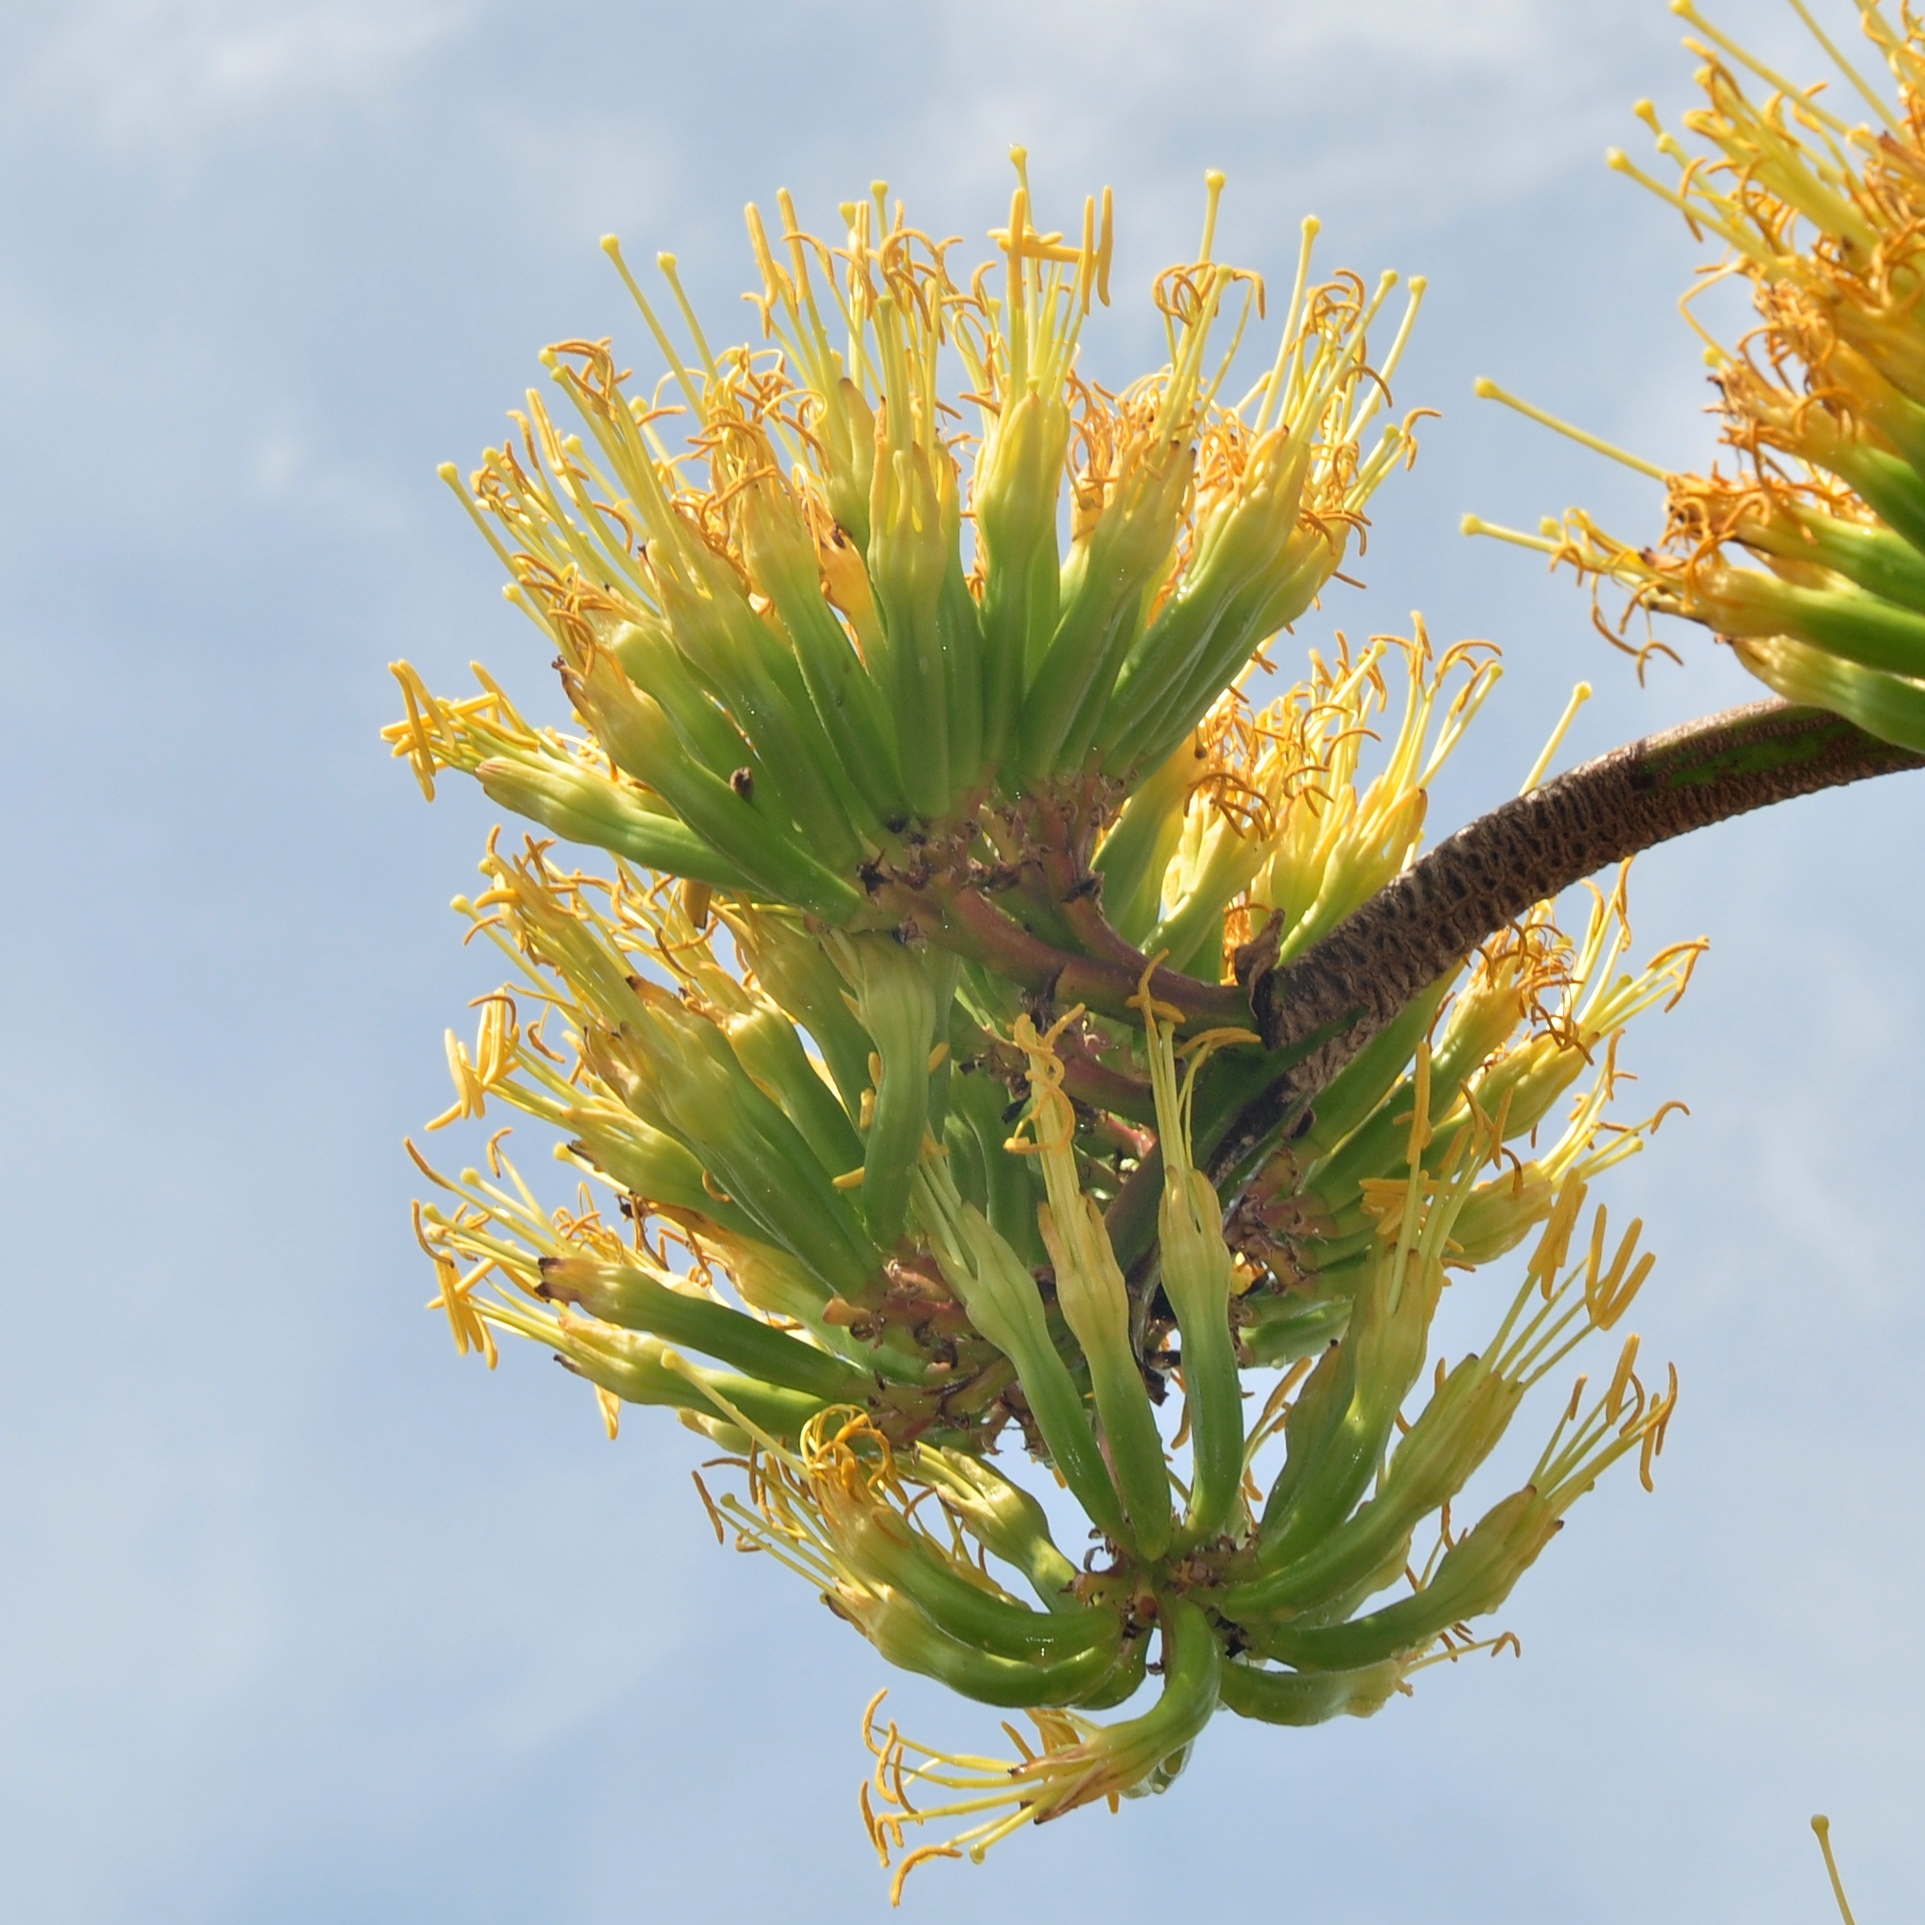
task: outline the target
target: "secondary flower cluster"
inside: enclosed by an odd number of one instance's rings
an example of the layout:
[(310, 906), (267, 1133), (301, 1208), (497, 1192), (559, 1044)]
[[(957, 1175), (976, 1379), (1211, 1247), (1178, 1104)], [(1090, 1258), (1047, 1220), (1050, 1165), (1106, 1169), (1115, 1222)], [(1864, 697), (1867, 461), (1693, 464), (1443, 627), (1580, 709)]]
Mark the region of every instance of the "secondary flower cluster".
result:
[[(712, 353), (668, 270), (693, 347), (685, 355), (642, 301), (669, 366), (665, 390), (630, 399), (607, 343), (565, 343), (547, 359), (596, 446), (559, 430), (538, 398), (462, 494), (550, 646), (583, 734), (533, 727), (484, 673), (481, 696), (445, 702), (402, 665), (407, 714), (388, 734), (427, 786), (454, 767), (551, 834), (488, 844), (482, 892), (455, 905), (513, 971), (447, 1051), (457, 1099), (431, 1130), (517, 1113), (552, 1129), (581, 1186), (568, 1208), (541, 1203), (492, 1133), (482, 1166), (442, 1175), (416, 1221), (457, 1346), (495, 1361), (500, 1330), (548, 1346), (593, 1387), (612, 1436), (624, 1404), (669, 1406), (723, 1454), (701, 1489), (719, 1533), (798, 1570), (891, 1662), (1032, 1718), (1037, 1738), (1005, 1765), (913, 1745), (874, 1712), (865, 1818), (885, 1864), (982, 1849), (1022, 1825), (1167, 1784), (1216, 1709), (1290, 1726), (1378, 1710), (1427, 1664), (1508, 1642), (1478, 1628), (1606, 1466), (1659, 1449), (1676, 1395), (1644, 1384), (1630, 1336), (1590, 1390), (1580, 1376), (1532, 1472), (1464, 1529), (1451, 1516), (1530, 1389), (1621, 1318), (1651, 1269), (1636, 1222), (1614, 1239), (1587, 1188), (1658, 1125), (1609, 1121), (1624, 1024), (1684, 990), (1697, 944), (1631, 968), (1622, 875), (1573, 939), (1544, 904), (1435, 981), (1316, 1096), (1227, 1166), (1220, 1152), (1245, 1104), (1304, 1054), (1265, 1045), (1238, 974), (1255, 946), (1287, 963), (1401, 873), (1420, 844), (1428, 789), (1499, 673), (1490, 649), (1385, 638), (1311, 659), (1305, 680), (1261, 707), (1243, 686), (1263, 643), (1307, 610), (1362, 526), (1362, 502), (1409, 442), (1394, 424), (1364, 445), (1403, 335), (1373, 367), (1365, 343), (1382, 299), (1348, 276), (1312, 285), (1307, 236), (1276, 359), (1237, 407), (1220, 400), (1234, 348), (1205, 352), (1225, 306), (1261, 312), (1261, 283), (1213, 261), (1216, 181), (1199, 259), (1158, 279), (1169, 364), (1116, 396), (1077, 375), (1077, 334), (1108, 276), (1109, 207), (1087, 206), (1080, 243), (1036, 230), (1021, 186), (995, 262), (960, 283), (936, 244), (873, 201), (847, 206), (841, 247), (751, 218), (767, 344)], [(1431, 1326), (1444, 1290), (1524, 1248), (1479, 1352), (1432, 1360)], [(1096, 1543), (1061, 1542), (1020, 1468), (1046, 1465)], [(939, 379), (953, 361), (981, 418), (968, 484)], [(1104, 1725), (1144, 1684), (1156, 1651), (1154, 1703)], [(609, 853), (581, 870), (553, 836)]]
[[(1925, 751), (1925, 322), (1925, 32), (1907, 11), (1900, 31), (1871, 3), (1861, 23), (1895, 83), (1895, 111), (1798, 8), (1873, 124), (1852, 124), (1819, 86), (1796, 87), (1705, 20), (1689, 2), (1674, 7), (1706, 37), (1685, 43), (1707, 63), (1697, 77), (1708, 104), (1683, 116), (1697, 151), (1665, 129), (1648, 101), (1637, 109), (1679, 177), (1668, 187), (1613, 151), (1611, 163), (1678, 208), (1696, 235), (1724, 243), (1726, 259), (1703, 272), (1702, 287), (1735, 275), (1751, 283), (1759, 326), (1730, 349), (1699, 326), (1738, 471), (1672, 474), (1625, 456), (1667, 485), (1666, 528), (1658, 549), (1618, 541), (1578, 509), (1533, 538), (1468, 519), (1466, 528), (1515, 540), (1630, 590), (1632, 607), (1688, 617), (1714, 629), (1754, 674), (1790, 701), (1831, 709), (1893, 744)], [(1770, 89), (1761, 106), (1746, 93), (1743, 72)]]
[[(1116, 395), (1078, 376), (1076, 350), (1092, 300), (1107, 291), (1111, 216), (1086, 203), (1080, 244), (1035, 229), (1024, 183), (1000, 232), (1001, 292), (987, 264), (961, 287), (946, 265), (953, 247), (889, 217), (884, 195), (846, 206), (842, 248), (800, 231), (785, 194), (779, 243), (751, 207), (765, 343), (712, 352), (663, 255), (692, 345), (679, 349), (608, 241), (670, 369), (648, 398), (631, 397), (608, 342), (559, 343), (543, 359), (592, 448), (531, 391), (514, 440), (489, 451), (461, 497), (513, 576), (510, 593), (560, 655), (565, 688), (596, 741), (587, 755), (517, 723), (485, 676), (482, 697), (441, 702), (404, 669), (405, 746), (425, 787), (442, 766), (472, 771), (503, 806), (634, 861), (849, 925), (877, 922), (875, 881), (923, 873), (944, 839), (1019, 858), (1034, 832), (1020, 804), (1040, 785), (1096, 800), (1182, 744), (1262, 641), (1304, 613), (1341, 565), (1374, 487), (1412, 449), (1407, 425), (1375, 423), (1420, 293), (1376, 368), (1367, 342), (1397, 279), (1312, 281), (1309, 223), (1274, 362), (1235, 406), (1221, 396), (1247, 321), (1266, 304), (1260, 278), (1212, 259), (1219, 177), (1213, 177), (1200, 257), (1157, 280), (1170, 363)], [(941, 392), (952, 371), (980, 420), (967, 485), (958, 409)]]

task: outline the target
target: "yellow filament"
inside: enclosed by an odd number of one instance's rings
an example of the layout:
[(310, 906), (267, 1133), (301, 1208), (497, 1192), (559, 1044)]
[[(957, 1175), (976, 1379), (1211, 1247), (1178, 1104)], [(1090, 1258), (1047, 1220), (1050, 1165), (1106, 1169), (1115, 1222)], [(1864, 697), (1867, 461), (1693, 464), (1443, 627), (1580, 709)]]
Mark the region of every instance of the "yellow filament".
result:
[(1867, 103), (1889, 131), (1895, 135), (1902, 135), (1903, 131), (1883, 102), (1825, 33), (1802, 0), (1789, 0), (1792, 9), (1852, 86)]
[[(1710, 23), (1691, 0), (1672, 0), (1671, 11), (1700, 31), (1721, 50), (1787, 97), (1798, 101), (1800, 105), (1836, 132), (1846, 132), (1844, 123), (1809, 99), (1805, 91), (1760, 61), (1746, 49)], [(1838, 56), (1796, 0), (1791, 0), (1794, 9), (1837, 61)]]
[(1821, 1814), (1812, 1816), (1811, 1826), (1819, 1841), (1836, 1902), (1845, 1925), (1855, 1925), (1836, 1864), (1830, 1838), (1830, 1819)]
[(1474, 393), (1480, 398), (1496, 400), (1544, 426), (1645, 475), (1661, 481), (1666, 480), (1667, 470), (1564, 421), (1504, 390), (1487, 377), (1478, 377), (1473, 384)]
[[(1582, 705), (1593, 695), (1591, 684), (1580, 682), (1575, 687), (1567, 705), (1540, 754), (1520, 788), (1520, 795), (1527, 794), (1540, 785)], [(1467, 528), (1465, 532), (1479, 532)]]

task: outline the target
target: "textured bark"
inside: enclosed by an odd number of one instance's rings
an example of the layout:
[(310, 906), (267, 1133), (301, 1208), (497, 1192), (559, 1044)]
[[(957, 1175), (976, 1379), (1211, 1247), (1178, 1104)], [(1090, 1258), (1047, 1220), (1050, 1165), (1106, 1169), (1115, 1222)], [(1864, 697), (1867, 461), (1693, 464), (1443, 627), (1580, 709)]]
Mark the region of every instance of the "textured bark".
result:
[(1358, 1051), (1430, 983), (1535, 903), (1641, 850), (1758, 807), (1877, 775), (1925, 767), (1925, 759), (1878, 740), (1828, 712), (1768, 701), (1731, 710), (1615, 750), (1485, 815), (1440, 844), (1309, 950), (1280, 968), (1254, 943), (1239, 967), (1260, 1030), (1271, 1047), (1287, 1046), (1334, 1022), (1348, 1026), (1244, 1107), (1211, 1161), (1219, 1178), (1241, 1168), (1277, 1126), (1301, 1110)]

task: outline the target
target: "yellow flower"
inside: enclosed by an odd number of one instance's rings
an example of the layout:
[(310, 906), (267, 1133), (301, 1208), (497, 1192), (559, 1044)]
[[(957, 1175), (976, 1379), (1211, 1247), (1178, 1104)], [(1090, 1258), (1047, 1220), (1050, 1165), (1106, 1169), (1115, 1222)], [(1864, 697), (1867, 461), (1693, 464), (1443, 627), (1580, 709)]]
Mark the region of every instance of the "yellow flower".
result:
[[(1312, 653), (1310, 678), (1254, 712), (1238, 687), (1229, 691), (1124, 810), (1094, 860), (1105, 879), (1105, 906), (1119, 930), (1189, 973), (1230, 978), (1235, 949), (1276, 918), (1280, 961), (1301, 952), (1403, 869), (1419, 845), (1430, 787), (1501, 673), (1494, 646), (1460, 642), (1436, 659), (1420, 618), (1412, 641), (1377, 637), (1353, 660), (1343, 637), (1333, 664)], [(1360, 787), (1362, 747), (1391, 698), (1385, 666), (1396, 659), (1405, 670), (1405, 707), (1380, 769)]]
[[(1020, 149), (1017, 189), (993, 259), (963, 279), (949, 265), (956, 244), (914, 229), (883, 192), (845, 205), (839, 246), (802, 231), (784, 195), (779, 236), (749, 209), (764, 341), (712, 350), (665, 255), (659, 259), (688, 341), (679, 347), (611, 239), (607, 245), (668, 367), (653, 394), (634, 396), (608, 342), (559, 342), (543, 359), (586, 435), (569, 431), (535, 392), (465, 486), (443, 470), (511, 576), (508, 594), (545, 634), (587, 740), (529, 730), (490, 681), (481, 700), (438, 701), (400, 664), (407, 716), (388, 733), (428, 789), (438, 768), (472, 771), (492, 795), (571, 838), (852, 927), (864, 921), (858, 875), (911, 861), (920, 832), (1037, 789), (1122, 778), (1169, 757), (1265, 638), (1300, 617), (1339, 568), (1377, 483), (1414, 452), (1408, 424), (1379, 421), (1422, 286), (1375, 366), (1367, 348), (1397, 278), (1312, 280), (1309, 223), (1274, 362), (1239, 401), (1222, 392), (1247, 323), (1267, 304), (1261, 277), (1214, 258), (1221, 176), (1211, 175), (1200, 255), (1155, 283), (1170, 350), (1165, 367), (1112, 396), (1076, 371), (1091, 301), (1107, 301), (1111, 212), (1086, 202), (1080, 242), (1037, 228)], [(1066, 554), (1056, 524), (1065, 485), (1072, 503)]]
[[(1423, 290), (1391, 321), (1393, 281), (1312, 273), (1313, 221), (1277, 314), (1260, 276), (1218, 258), (1220, 176), (1210, 175), (1201, 244), (1154, 283), (1164, 365), (1111, 393), (1078, 364), (1085, 329), (1109, 295), (1114, 211), (1093, 196), (1065, 232), (1041, 225), (1020, 150), (1009, 217), (974, 271), (876, 186), (827, 240), (749, 209), (759, 338), (712, 346), (665, 255), (662, 312), (608, 241), (666, 371), (638, 385), (608, 340), (561, 341), (542, 357), (562, 401), (535, 393), (467, 481), (446, 472), (560, 671), (572, 732), (534, 727), (483, 672), (478, 696), (446, 701), (397, 664), (405, 715), (386, 734), (427, 792), (450, 769), (553, 834), (612, 854), (596, 875), (546, 840), (488, 841), (479, 893), (454, 907), (510, 972), (447, 1054), (456, 1097), (435, 1130), (515, 1112), (554, 1132), (576, 1195), (548, 1209), (492, 1134), (480, 1167), (440, 1173), (415, 1220), (458, 1351), (495, 1359), (502, 1330), (546, 1348), (588, 1384), (611, 1438), (625, 1404), (661, 1405), (722, 1452), (694, 1480), (719, 1537), (797, 1573), (888, 1662), (1031, 1720), (1008, 1763), (914, 1745), (870, 1711), (866, 1821), (886, 1865), (982, 1851), (1032, 1822), (1165, 1789), (1216, 1710), (1292, 1727), (1377, 1712), (1426, 1665), (1515, 1642), (1477, 1631), (1605, 1466), (1642, 1446), (1647, 1474), (1676, 1395), (1644, 1390), (1632, 1337), (1602, 1392), (1575, 1391), (1532, 1479), (1459, 1533), (1450, 1514), (1532, 1387), (1623, 1314), (1651, 1271), (1637, 1223), (1609, 1249), (1601, 1209), (1575, 1262), (1589, 1183), (1657, 1126), (1607, 1123), (1623, 1025), (1685, 984), (1696, 944), (1631, 970), (1622, 880), (1572, 941), (1541, 904), (1433, 982), (1358, 1051), (1280, 1148), (1239, 1121), (1320, 1045), (1275, 1044), (1265, 965), (1299, 960), (1415, 860), (1431, 786), (1499, 676), (1494, 649), (1383, 637), (1312, 658), (1302, 683), (1261, 706), (1248, 680), (1361, 544), (1371, 491), (1413, 448), (1387, 391)], [(1537, 1234), (1491, 1343), (1431, 1371), (1432, 1325), (1447, 1282)], [(1047, 1468), (1088, 1537), (1059, 1546), (1043, 1502), (1015, 1480), (1025, 1455)], [(1239, 346), (1260, 323), (1273, 341), (1243, 397), (1230, 386)], [(1244, 1371), (1278, 1371), (1258, 1402)]]
[[(1789, 700), (1830, 708), (1894, 744), (1925, 751), (1925, 341), (1916, 316), (1925, 276), (1925, 40), (1908, 11), (1897, 31), (1874, 2), (1861, 18), (1897, 89), (1895, 112), (1793, 2), (1873, 121), (1852, 125), (1816, 86), (1799, 87), (1763, 64), (1685, 1), (1675, 8), (1707, 38), (1685, 43), (1706, 60), (1698, 78), (1708, 104), (1683, 118), (1698, 152), (1665, 129), (1648, 101), (1637, 110), (1680, 177), (1670, 187), (1613, 150), (1609, 162), (1679, 209), (1694, 231), (1725, 243), (1726, 259), (1704, 272), (1699, 289), (1734, 275), (1750, 281), (1760, 325), (1732, 348), (1711, 337), (1686, 305), (1721, 397), (1725, 443), (1741, 461), (1737, 474), (1666, 473), (1480, 381), (1483, 392), (1666, 484), (1664, 541), (1657, 548), (1618, 540), (1578, 509), (1529, 536), (1466, 517), (1466, 532), (1499, 535), (1629, 592), (1625, 621), (1637, 610), (1682, 616), (1710, 626), (1752, 672)], [(1770, 89), (1761, 106), (1747, 94), (1742, 70)], [(1641, 663), (1661, 642), (1633, 648)]]
[[(1106, 1727), (1067, 1711), (1033, 1710), (1029, 1714), (1040, 1744), (1032, 1749), (1013, 1725), (1003, 1726), (1021, 1755), (1011, 1762), (935, 1750), (905, 1738), (892, 1721), (878, 1731), (876, 1717), (883, 1694), (877, 1694), (864, 1717), (864, 1736), (876, 1764), (861, 1799), (863, 1817), (885, 1869), (901, 1853), (890, 1897), (898, 1904), (908, 1872), (932, 1858), (968, 1856), (978, 1863), (990, 1847), (1032, 1823), (1044, 1822), (1090, 1803), (1163, 1790), (1181, 1769), (1191, 1744), (1214, 1712), (1222, 1669), (1220, 1647), (1207, 1619), (1196, 1605), (1180, 1599), (1159, 1604), (1163, 1683), (1156, 1703), (1139, 1717)], [(953, 1822), (963, 1827), (939, 1843), (903, 1850), (908, 1828)]]

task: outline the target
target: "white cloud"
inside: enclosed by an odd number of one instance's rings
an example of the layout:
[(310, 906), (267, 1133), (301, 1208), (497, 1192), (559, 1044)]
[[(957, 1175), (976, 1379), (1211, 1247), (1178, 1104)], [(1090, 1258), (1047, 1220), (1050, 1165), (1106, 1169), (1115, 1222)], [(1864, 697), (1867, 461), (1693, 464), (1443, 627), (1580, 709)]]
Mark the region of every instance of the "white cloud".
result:
[(964, 44), (1023, 45), (1023, 59), (974, 63), (973, 85), (952, 89), (978, 123), (1008, 116), (1048, 126), (1057, 142), (1098, 151), (1124, 138), (1147, 157), (1176, 134), (1269, 132), (1280, 146), (1296, 146), (1306, 132), (1337, 120), (1350, 128), (1353, 148), (1394, 140), (1408, 103), (1398, 96), (1355, 91), (1366, 54), (1410, 71), (1416, 93), (1440, 89), (1469, 70), (1483, 81), (1547, 69), (1547, 43), (1571, 38), (1557, 23), (1511, 0), (1453, 5), (1446, 0), (1367, 0), (1349, 7), (1253, 6), (1246, 0), (1207, 0), (1177, 8), (1165, 0), (1062, 0), (1036, 7), (1022, 0), (983, 0), (981, 7), (946, 7), (946, 35), (959, 54)]
[(45, 18), (38, 31), (16, 29), (10, 109), (16, 126), (52, 123), (115, 153), (190, 154), (222, 134), (254, 128), (274, 116), (376, 100), (431, 52), (465, 31), (477, 8), (468, 0), (186, 0), (82, 0)]
[[(946, 189), (1005, 188), (1005, 146), (1026, 139), (1038, 164), (1077, 180), (1093, 173), (1127, 188), (1136, 220), (1166, 214), (1188, 230), (1200, 192), (1191, 161), (1225, 166), (1240, 198), (1287, 180), (1290, 199), (1328, 211), (1385, 207), (1391, 220), (1417, 227), (1524, 197), (1579, 152), (1594, 166), (1608, 144), (1642, 139), (1628, 109), (1635, 94), (1682, 95), (1695, 62), (1674, 48), (1681, 27), (1659, 3), (1642, 12), (1495, 0), (1105, 0), (940, 0), (927, 11), (928, 67), (942, 76), (940, 114), (919, 94), (865, 99), (864, 117), (899, 136), (908, 125), (927, 154), (925, 185)], [(1767, 54), (1816, 70), (1779, 0), (1721, 0), (1720, 21)], [(887, 11), (872, 0), (822, 0), (817, 13), (848, 28), (870, 27)]]
[[(548, 258), (577, 262), (587, 258), (602, 233), (614, 230), (649, 254), (665, 243), (663, 222), (686, 187), (690, 169), (685, 147), (668, 118), (639, 111), (617, 114), (593, 107), (560, 115), (516, 101), (490, 114), (482, 131), (522, 221), (526, 243)], [(739, 230), (730, 224), (731, 241)]]

